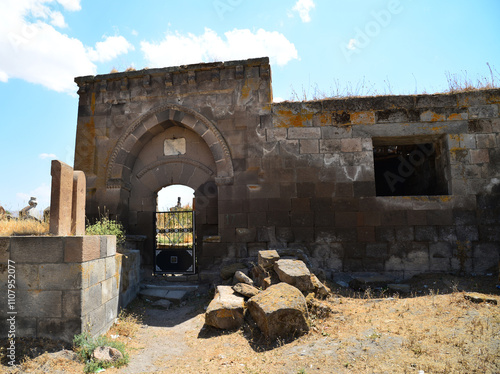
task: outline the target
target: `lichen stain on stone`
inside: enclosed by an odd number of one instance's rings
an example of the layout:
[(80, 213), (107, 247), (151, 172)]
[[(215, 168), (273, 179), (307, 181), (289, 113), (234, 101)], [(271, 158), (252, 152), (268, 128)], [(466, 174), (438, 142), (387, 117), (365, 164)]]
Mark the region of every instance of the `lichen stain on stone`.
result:
[(241, 93), (241, 97), (244, 99), (248, 99), (250, 95), (251, 92), (254, 91), (258, 90), (260, 86), (260, 80), (252, 78), (247, 78), (242, 88)]
[(357, 112), (351, 113), (350, 118), (350, 122), (353, 124), (375, 124), (375, 113), (372, 111), (365, 111), (363, 112)]
[(314, 113), (308, 111), (303, 109), (301, 109), (300, 113), (294, 113), (294, 110), (281, 108), (276, 110), (276, 116), (279, 120), (276, 126), (280, 128), (299, 127), (304, 127), (306, 122), (310, 122), (312, 120)]
[(464, 119), (461, 113), (455, 113), (451, 114), (448, 118), (448, 120), (453, 121), (458, 120), (462, 120)]
[(91, 98), (91, 111), (93, 117), (95, 113), (96, 101), (96, 97), (95, 92), (93, 92)]

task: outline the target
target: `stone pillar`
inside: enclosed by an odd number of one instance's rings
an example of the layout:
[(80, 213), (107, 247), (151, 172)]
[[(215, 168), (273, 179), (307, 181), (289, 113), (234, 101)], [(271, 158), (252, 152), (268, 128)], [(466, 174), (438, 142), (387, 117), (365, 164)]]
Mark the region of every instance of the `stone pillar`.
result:
[(52, 185), (51, 190), (50, 221), (49, 234), (60, 236), (66, 236), (71, 234), (72, 210), (73, 188), (73, 168), (66, 164), (58, 160), (53, 160), (51, 166)]
[(72, 201), (71, 222), (72, 220), (71, 229), (71, 234), (79, 236), (85, 235), (85, 214), (86, 182), (85, 175), (83, 171), (73, 171), (73, 188)]

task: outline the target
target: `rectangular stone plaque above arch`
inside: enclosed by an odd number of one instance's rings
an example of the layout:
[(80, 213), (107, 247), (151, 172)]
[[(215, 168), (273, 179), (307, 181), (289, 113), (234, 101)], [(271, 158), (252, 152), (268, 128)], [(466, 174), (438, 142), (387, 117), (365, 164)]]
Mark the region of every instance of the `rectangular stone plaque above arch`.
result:
[(186, 142), (185, 138), (179, 138), (177, 139), (165, 139), (164, 144), (164, 155), (166, 156), (181, 155), (186, 153)]

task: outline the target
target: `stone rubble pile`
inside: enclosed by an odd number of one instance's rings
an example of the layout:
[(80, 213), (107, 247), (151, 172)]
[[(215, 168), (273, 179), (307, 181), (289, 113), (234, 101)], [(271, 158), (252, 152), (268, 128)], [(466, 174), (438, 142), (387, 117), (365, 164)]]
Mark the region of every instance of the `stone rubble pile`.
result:
[(296, 258), (282, 258), (276, 250), (266, 250), (258, 252), (258, 263), (249, 269), (242, 263), (232, 264), (221, 268), (221, 276), (226, 285), (217, 286), (215, 295), (208, 307), (205, 316), (205, 324), (221, 329), (238, 329), (243, 325), (244, 319), (249, 314), (266, 338), (272, 339), (294, 337), (309, 331), (308, 319), (310, 311), (325, 316), (331, 312), (330, 306), (318, 300), (327, 297), (330, 293), (330, 289), (321, 282), (309, 269), (305, 262)]

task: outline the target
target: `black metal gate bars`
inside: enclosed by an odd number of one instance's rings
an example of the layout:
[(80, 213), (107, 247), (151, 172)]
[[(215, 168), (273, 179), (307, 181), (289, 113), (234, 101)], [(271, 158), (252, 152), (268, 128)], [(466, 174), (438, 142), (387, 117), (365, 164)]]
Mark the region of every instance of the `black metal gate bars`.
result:
[(195, 242), (195, 235), (194, 231), (195, 223), (195, 215), (193, 210), (174, 210), (166, 212), (156, 212), (155, 217), (156, 236), (155, 245), (155, 274), (194, 274), (196, 269)]

